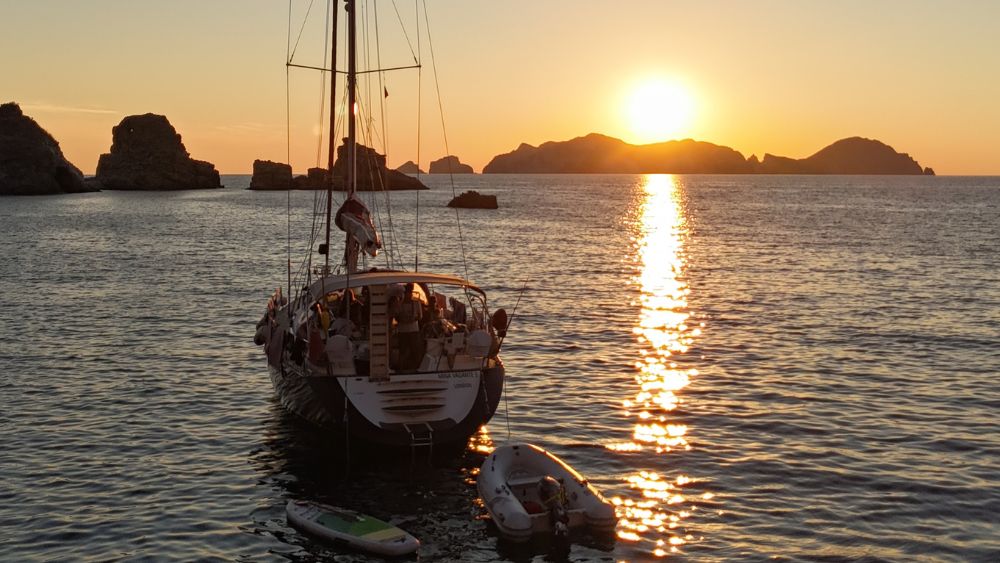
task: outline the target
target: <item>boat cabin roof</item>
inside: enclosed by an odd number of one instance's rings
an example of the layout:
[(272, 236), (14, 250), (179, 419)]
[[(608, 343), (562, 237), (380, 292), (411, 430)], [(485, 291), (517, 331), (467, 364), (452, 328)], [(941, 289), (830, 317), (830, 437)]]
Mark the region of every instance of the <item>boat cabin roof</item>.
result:
[(331, 291), (374, 285), (386, 285), (411, 282), (416, 283), (439, 284), (461, 286), (485, 295), (484, 291), (470, 282), (457, 276), (428, 273), (397, 271), (377, 271), (373, 272), (358, 272), (348, 275), (331, 275), (316, 281), (308, 288), (313, 299), (318, 300)]

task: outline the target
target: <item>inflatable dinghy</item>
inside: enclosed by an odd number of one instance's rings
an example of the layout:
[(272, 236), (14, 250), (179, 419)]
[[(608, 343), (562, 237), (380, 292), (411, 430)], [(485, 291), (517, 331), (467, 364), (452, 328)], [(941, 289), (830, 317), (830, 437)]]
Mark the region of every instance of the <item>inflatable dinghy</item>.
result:
[(480, 496), (498, 529), (506, 537), (515, 541), (527, 541), (534, 534), (553, 533), (559, 524), (554, 516), (555, 510), (549, 510), (552, 499), (541, 498), (552, 478), (562, 486), (562, 496), (558, 512), (565, 513), (568, 528), (586, 527), (596, 532), (611, 532), (617, 524), (617, 517), (613, 505), (608, 501), (578, 473), (554, 455), (532, 444), (522, 443), (499, 447), (485, 460), (478, 477), (477, 484)]
[(400, 529), (375, 518), (350, 510), (307, 501), (290, 500), (286, 506), (287, 517), (290, 524), (306, 532), (324, 539), (383, 556), (399, 556), (415, 552), (421, 544), (415, 537)]

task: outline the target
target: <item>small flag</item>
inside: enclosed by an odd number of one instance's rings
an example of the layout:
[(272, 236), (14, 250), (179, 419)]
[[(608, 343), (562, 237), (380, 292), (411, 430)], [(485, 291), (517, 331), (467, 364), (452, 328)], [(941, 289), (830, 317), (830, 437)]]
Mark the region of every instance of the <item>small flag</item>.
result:
[(384, 97), (386, 97), (386, 99), (389, 95), (388, 91), (386, 87), (384, 87)]

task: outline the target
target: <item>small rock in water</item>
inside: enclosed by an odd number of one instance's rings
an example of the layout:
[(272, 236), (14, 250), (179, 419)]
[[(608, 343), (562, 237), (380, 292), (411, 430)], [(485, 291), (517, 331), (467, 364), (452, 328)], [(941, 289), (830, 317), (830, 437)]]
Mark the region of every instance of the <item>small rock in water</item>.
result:
[(484, 209), (499, 209), (496, 195), (481, 194), (473, 190), (465, 192), (454, 198), (447, 204), (448, 207), (457, 208)]

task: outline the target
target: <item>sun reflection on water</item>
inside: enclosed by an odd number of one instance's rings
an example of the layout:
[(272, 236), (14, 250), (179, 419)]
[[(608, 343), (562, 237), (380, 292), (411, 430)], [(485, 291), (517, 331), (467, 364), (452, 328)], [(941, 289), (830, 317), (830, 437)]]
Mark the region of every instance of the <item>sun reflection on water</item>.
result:
[[(641, 313), (634, 331), (641, 348), (641, 359), (635, 363), (637, 390), (635, 396), (622, 402), (626, 415), (636, 419), (630, 441), (608, 445), (610, 449), (622, 452), (650, 452), (658, 456), (676, 449), (690, 449), (687, 439), (688, 427), (671, 419), (671, 413), (681, 402), (678, 392), (688, 385), (697, 370), (680, 366), (676, 357), (686, 353), (695, 338), (701, 334), (700, 327), (692, 326), (687, 304), (688, 288), (683, 280), (684, 258), (683, 245), (686, 227), (676, 179), (669, 175), (650, 175), (645, 177), (637, 244), (640, 272), (633, 281), (640, 288)], [(663, 556), (676, 552), (693, 537), (679, 532), (681, 520), (687, 517), (683, 487), (694, 480), (683, 474), (671, 479), (652, 471), (641, 471), (628, 478), (628, 487), (634, 491), (633, 498), (613, 497), (620, 519), (618, 537), (624, 541), (649, 543), (654, 556)]]

